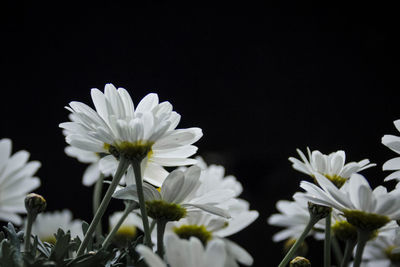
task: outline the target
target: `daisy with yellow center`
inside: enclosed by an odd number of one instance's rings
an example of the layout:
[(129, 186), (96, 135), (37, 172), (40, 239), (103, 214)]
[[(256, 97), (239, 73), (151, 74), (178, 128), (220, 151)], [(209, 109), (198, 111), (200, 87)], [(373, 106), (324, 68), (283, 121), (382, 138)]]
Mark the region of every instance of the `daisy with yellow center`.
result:
[(358, 162), (352, 162), (345, 164), (346, 155), (344, 151), (340, 150), (336, 152), (333, 152), (328, 155), (323, 154), (317, 150), (312, 151), (312, 153), (308, 147), (307, 148), (308, 159), (301, 150), (297, 149), (297, 151), (302, 161), (293, 157), (288, 158), (292, 163), (292, 167), (296, 170), (315, 178), (314, 173), (318, 173), (324, 176), (330, 180), (339, 188), (348, 180), (351, 175), (360, 171), (377, 165), (375, 164), (370, 164), (368, 159), (365, 159)]
[(197, 148), (193, 145), (202, 135), (201, 129), (197, 128), (181, 129), (176, 129), (180, 119), (180, 115), (172, 110), (172, 105), (168, 102), (159, 103), (157, 94), (152, 93), (145, 96), (135, 108), (129, 93), (123, 88), (116, 89), (112, 84), (107, 84), (103, 93), (97, 89), (92, 89), (91, 94), (95, 110), (80, 102), (71, 102), (67, 108), (71, 113), (71, 121), (59, 124), (65, 131), (67, 143), (74, 147), (104, 155), (100, 161), (100, 169), (106, 173), (115, 173), (120, 157), (145, 159), (146, 164), (143, 173), (143, 179), (159, 187), (168, 174), (162, 166), (180, 166), (193, 164), (197, 161), (188, 158), (196, 152)]
[(392, 220), (396, 220), (400, 219), (400, 203), (398, 200), (400, 196), (400, 190), (395, 190), (388, 192), (384, 186), (378, 186), (373, 191), (364, 177), (358, 174), (353, 174), (347, 183), (339, 189), (329, 180), (325, 176), (315, 173), (315, 177), (320, 187), (306, 181), (302, 181), (300, 186), (307, 192), (301, 196), (316, 204), (333, 207), (343, 213), (348, 222), (355, 226), (358, 232), (358, 243), (355, 263), (354, 267), (360, 265), (363, 248), (370, 237), (372, 232), (382, 227)]
[(74, 147), (97, 153), (103, 156), (99, 162), (101, 171), (105, 173), (113, 173), (114, 177), (100, 205), (78, 250), (78, 255), (82, 255), (91, 235), (95, 230), (109, 203), (111, 196), (127, 169), (133, 169), (132, 183), (136, 183), (139, 202), (145, 229), (145, 244), (150, 245), (150, 230), (146, 213), (142, 185), (142, 179), (157, 186), (161, 185), (168, 173), (162, 166), (182, 166), (195, 163), (194, 159), (187, 159), (198, 150), (192, 144), (198, 140), (202, 135), (201, 129), (197, 128), (181, 129), (176, 129), (180, 119), (180, 115), (172, 110), (172, 105), (168, 102), (159, 103), (157, 94), (151, 93), (144, 97), (135, 108), (129, 93), (123, 88), (116, 89), (112, 84), (107, 84), (103, 93), (97, 89), (92, 89), (91, 94), (96, 111), (87, 105), (80, 102), (71, 102), (67, 108), (71, 113), (71, 121), (59, 124), (61, 128), (65, 129), (67, 143)]

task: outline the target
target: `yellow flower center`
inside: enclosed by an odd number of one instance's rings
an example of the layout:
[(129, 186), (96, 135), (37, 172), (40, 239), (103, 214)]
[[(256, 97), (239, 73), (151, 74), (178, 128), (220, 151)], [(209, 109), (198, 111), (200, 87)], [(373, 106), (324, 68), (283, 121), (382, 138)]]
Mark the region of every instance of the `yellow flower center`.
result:
[(174, 227), (173, 230), (180, 238), (188, 239), (191, 237), (195, 237), (199, 239), (203, 244), (204, 245), (206, 245), (208, 241), (212, 238), (212, 233), (206, 229), (207, 228), (203, 225), (183, 225), (179, 227)]
[(341, 188), (343, 185), (348, 179), (337, 175), (335, 173), (334, 175), (324, 174), (325, 177), (329, 179), (332, 183), (336, 185), (337, 188)]
[(113, 239), (113, 241), (116, 245), (125, 246), (136, 237), (137, 229), (134, 225), (122, 225), (117, 231)]

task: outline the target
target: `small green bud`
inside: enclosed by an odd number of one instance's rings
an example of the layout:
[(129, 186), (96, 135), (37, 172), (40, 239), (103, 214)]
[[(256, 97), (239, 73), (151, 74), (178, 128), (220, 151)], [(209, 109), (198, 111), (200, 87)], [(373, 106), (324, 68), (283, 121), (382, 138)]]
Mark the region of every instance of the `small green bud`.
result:
[(299, 257), (294, 258), (290, 263), (290, 267), (309, 267), (311, 266), (311, 262), (307, 259), (303, 257), (297, 256)]
[(331, 212), (332, 208), (330, 207), (325, 206), (316, 204), (311, 202), (308, 202), (308, 208), (310, 215), (310, 217), (313, 217), (319, 220), (324, 218)]
[(25, 199), (25, 206), (28, 213), (34, 214), (38, 214), (42, 212), (46, 209), (47, 204), (45, 199), (40, 195), (33, 193), (31, 193), (27, 195)]

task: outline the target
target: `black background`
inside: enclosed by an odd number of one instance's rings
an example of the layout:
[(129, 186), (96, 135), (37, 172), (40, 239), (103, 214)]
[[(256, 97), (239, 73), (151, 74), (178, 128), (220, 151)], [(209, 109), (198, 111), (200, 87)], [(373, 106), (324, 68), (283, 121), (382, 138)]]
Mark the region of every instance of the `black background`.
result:
[[(204, 136), (197, 144), (200, 154), (210, 163), (225, 165), (228, 174), (234, 174), (242, 183), (245, 189), (243, 195), (260, 214), (259, 219), (244, 231), (232, 237), (255, 257), (255, 266), (276, 266), (282, 257), (280, 244), (274, 245), (270, 238), (279, 229), (267, 225), (266, 218), (275, 211), (275, 202), (280, 199), (290, 199), (304, 176), (293, 170), (287, 158), (296, 155), (296, 147), (305, 150), (306, 146), (327, 153), (341, 149), (346, 150), (348, 162), (368, 158), (379, 166), (363, 172), (374, 186), (381, 182), (386, 174), (381, 171), (381, 164), (396, 155), (381, 144), (380, 138), (387, 133), (397, 134), (391, 121), (400, 118), (398, 86), (398, 18), (393, 6), (373, 5), (318, 7), (306, 2), (299, 4), (288, 2), (278, 4), (214, 7), (178, 8), (163, 4), (151, 4), (134, 7), (115, 2), (88, 6), (68, 4), (44, 4), (37, 1), (33, 4), (11, 5), (2, 9), (1, 24), (2, 62), (3, 68), (1, 75), (0, 136), (11, 138), (14, 143), (14, 151), (25, 149), (31, 152), (31, 159), (43, 162), (38, 174), (42, 181), (42, 187), (36, 191), (46, 196), (49, 210), (70, 208), (76, 217), (89, 221), (91, 217), (91, 189), (81, 186), (81, 175), (86, 166), (66, 156), (63, 152), (65, 141), (58, 124), (67, 120), (68, 111), (63, 108), (71, 101), (80, 101), (91, 105), (90, 88), (103, 89), (106, 82), (128, 89), (135, 103), (149, 92), (157, 92), (161, 101), (170, 101), (182, 118), (179, 128), (196, 126), (203, 128)], [(313, 249), (313, 265), (320, 266), (320, 250), (317, 243)], [(123, 209), (121, 203), (113, 201), (111, 206), (113, 210)]]

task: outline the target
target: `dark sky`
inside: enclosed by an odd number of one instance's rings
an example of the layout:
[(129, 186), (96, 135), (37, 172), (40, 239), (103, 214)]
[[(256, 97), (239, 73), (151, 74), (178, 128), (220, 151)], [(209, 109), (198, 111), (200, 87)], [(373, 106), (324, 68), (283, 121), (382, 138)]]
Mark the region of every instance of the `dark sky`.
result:
[[(203, 128), (204, 136), (197, 144), (201, 155), (210, 163), (224, 164), (228, 174), (235, 175), (244, 185), (243, 195), (260, 214), (259, 219), (250, 227), (233, 237), (255, 257), (255, 266), (264, 266), (267, 259), (272, 267), (280, 261), (280, 245), (274, 246), (270, 237), (279, 229), (267, 226), (266, 219), (275, 209), (275, 202), (280, 199), (289, 199), (296, 190), (303, 176), (292, 169), (286, 158), (297, 155), (295, 149), (309, 147), (327, 153), (341, 149), (345, 150), (349, 161), (358, 161), (365, 158), (377, 163), (379, 167), (363, 172), (373, 185), (380, 183), (386, 174), (381, 172), (382, 163), (396, 155), (380, 143), (381, 136), (388, 133), (397, 134), (391, 121), (400, 118), (398, 71), (398, 16), (392, 6), (365, 6), (317, 7), (310, 4), (283, 2), (279, 5), (240, 6), (180, 9), (164, 4), (149, 4), (145, 7), (134, 7), (110, 2), (86, 7), (79, 5), (51, 5), (36, 3), (3, 8), (0, 27), (2, 35), (1, 116), (0, 136), (14, 140), (14, 150), (25, 149), (31, 152), (31, 158), (43, 162), (38, 174), (42, 181), (42, 186), (38, 191), (48, 199), (48, 211), (70, 207), (76, 217), (91, 220), (91, 189), (81, 186), (81, 175), (85, 166), (66, 156), (63, 151), (65, 143), (58, 124), (67, 120), (68, 111), (63, 108), (72, 100), (90, 104), (90, 88), (103, 89), (106, 82), (129, 90), (135, 103), (149, 92), (157, 92), (162, 101), (170, 101), (182, 116), (180, 128), (196, 126)], [(121, 203), (113, 203), (113, 209), (122, 209)]]

